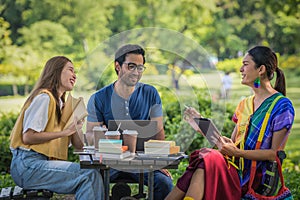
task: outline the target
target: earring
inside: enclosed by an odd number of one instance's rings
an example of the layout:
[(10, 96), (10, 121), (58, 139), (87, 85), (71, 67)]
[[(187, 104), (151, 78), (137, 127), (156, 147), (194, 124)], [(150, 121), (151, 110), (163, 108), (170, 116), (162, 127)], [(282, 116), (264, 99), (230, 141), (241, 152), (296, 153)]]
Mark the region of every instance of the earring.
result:
[(260, 84), (260, 79), (258, 76), (254, 81), (254, 86), (255, 88), (259, 88), (261, 83)]

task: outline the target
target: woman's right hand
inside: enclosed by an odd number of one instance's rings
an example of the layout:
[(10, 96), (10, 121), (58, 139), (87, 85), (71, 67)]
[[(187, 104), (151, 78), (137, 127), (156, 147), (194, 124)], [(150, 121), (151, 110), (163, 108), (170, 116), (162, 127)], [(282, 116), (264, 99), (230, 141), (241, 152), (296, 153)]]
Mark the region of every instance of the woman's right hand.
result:
[(200, 129), (198, 125), (194, 119), (195, 118), (200, 118), (201, 116), (199, 112), (194, 108), (192, 107), (188, 107), (184, 112), (184, 120), (188, 122), (192, 128), (198, 132), (200, 132), (202, 134)]
[(184, 118), (187, 122), (189, 119), (200, 118), (201, 118), (201, 116), (199, 112), (194, 108), (192, 107), (188, 107), (184, 112)]
[(79, 132), (82, 128), (84, 121), (85, 120), (80, 120), (74, 119), (74, 121), (68, 128), (63, 131), (65, 131), (64, 134), (65, 136), (69, 136), (75, 134), (73, 133)]

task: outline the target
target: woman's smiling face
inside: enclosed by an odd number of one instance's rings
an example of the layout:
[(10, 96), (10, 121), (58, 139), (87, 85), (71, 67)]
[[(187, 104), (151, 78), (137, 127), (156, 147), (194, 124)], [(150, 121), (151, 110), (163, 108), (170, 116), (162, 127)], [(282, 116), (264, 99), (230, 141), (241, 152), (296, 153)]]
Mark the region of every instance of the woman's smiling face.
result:
[(60, 90), (61, 92), (70, 91), (72, 90), (75, 84), (76, 80), (76, 75), (75, 73), (73, 64), (71, 62), (67, 62), (62, 71), (61, 76), (61, 83)]
[(253, 60), (251, 55), (248, 54), (247, 53), (243, 59), (242, 63), (243, 63), (240, 69), (241, 74), (242, 78), (241, 83), (245, 85), (252, 86), (253, 86), (254, 82), (254, 81), (258, 76), (259, 78), (259, 67), (257, 70), (255, 62)]

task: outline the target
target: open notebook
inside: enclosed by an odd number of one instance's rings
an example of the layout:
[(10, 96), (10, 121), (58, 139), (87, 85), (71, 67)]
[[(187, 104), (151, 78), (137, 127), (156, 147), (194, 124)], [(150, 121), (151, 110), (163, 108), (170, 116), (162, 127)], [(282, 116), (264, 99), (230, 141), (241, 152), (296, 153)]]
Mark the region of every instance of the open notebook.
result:
[(75, 117), (76, 117), (78, 121), (84, 119), (88, 114), (84, 101), (82, 97), (76, 98), (70, 96), (67, 98), (73, 98), (71, 99), (72, 103), (71, 105), (73, 112), (72, 114), (66, 123), (65, 128), (67, 128), (72, 124), (70, 123), (74, 122)]

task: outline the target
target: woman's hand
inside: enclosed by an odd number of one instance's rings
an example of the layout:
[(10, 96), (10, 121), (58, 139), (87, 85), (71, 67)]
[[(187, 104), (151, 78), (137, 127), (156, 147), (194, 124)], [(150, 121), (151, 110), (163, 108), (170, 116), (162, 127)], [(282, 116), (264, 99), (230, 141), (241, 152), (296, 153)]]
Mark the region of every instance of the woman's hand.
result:
[(69, 136), (72, 135), (77, 132), (81, 132), (84, 121), (84, 119), (80, 120), (77, 120), (76, 116), (72, 124), (66, 129), (65, 130), (65, 136)]
[(233, 143), (233, 141), (229, 138), (225, 136), (221, 136), (223, 141), (226, 143)]
[(225, 136), (219, 136), (218, 140), (215, 142), (216, 146), (219, 150), (221, 150), (224, 144), (228, 143), (232, 143), (232, 140), (229, 138)]
[(71, 136), (71, 143), (74, 147), (76, 149), (82, 149), (84, 145), (84, 136), (82, 131), (82, 127), (84, 122), (84, 119), (80, 120), (77, 120), (75, 117), (74, 121), (71, 126), (70, 126), (66, 129), (67, 133), (66, 136)]
[(198, 132), (200, 132), (202, 134), (200, 129), (197, 123), (195, 122), (194, 118), (200, 118), (201, 116), (197, 110), (196, 112), (196, 109), (192, 107), (189, 107), (185, 110), (184, 115), (184, 120), (188, 122), (192, 128)]
[(238, 154), (239, 148), (236, 147), (234, 143), (233, 143), (231, 139), (227, 138), (229, 140), (227, 140), (224, 138), (222, 139), (226, 140), (225, 144), (224, 142), (221, 149), (220, 150), (221, 153), (228, 156), (236, 156)]
[(200, 118), (201, 118), (201, 116), (200, 114), (195, 108), (191, 107), (187, 107), (187, 108), (184, 112), (184, 119), (188, 121), (189, 119)]
[(33, 144), (39, 144), (50, 141), (51, 140), (63, 137), (67, 137), (72, 135), (78, 135), (77, 132), (81, 132), (84, 120), (80, 120), (78, 121), (74, 120), (74, 123), (73, 123), (66, 129), (62, 131), (56, 132), (47, 132), (41, 131), (43, 132), (37, 132), (31, 129), (28, 129), (23, 135), (23, 140), (24, 144), (32, 145)]

